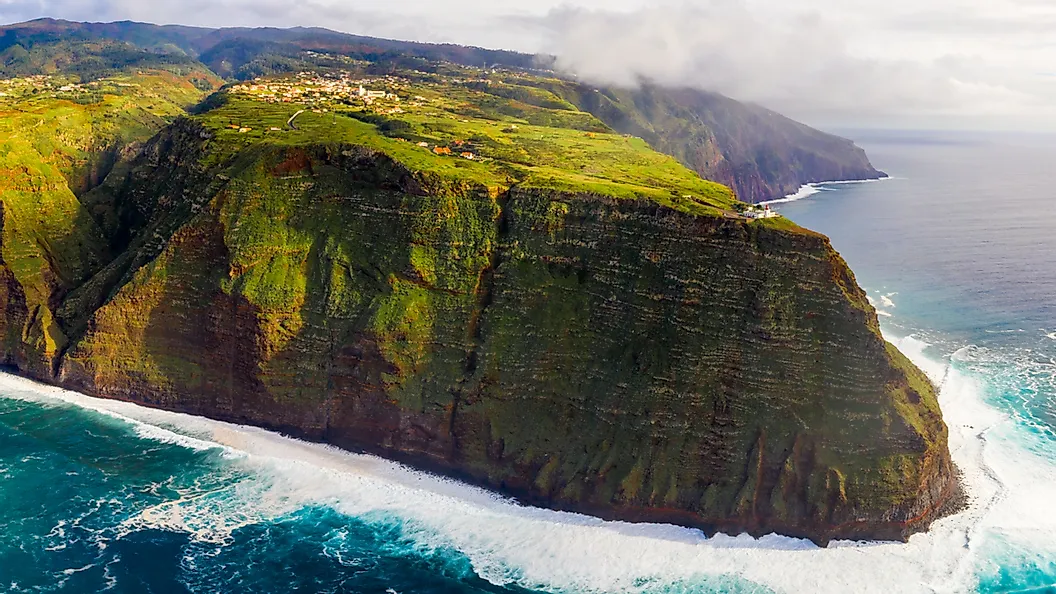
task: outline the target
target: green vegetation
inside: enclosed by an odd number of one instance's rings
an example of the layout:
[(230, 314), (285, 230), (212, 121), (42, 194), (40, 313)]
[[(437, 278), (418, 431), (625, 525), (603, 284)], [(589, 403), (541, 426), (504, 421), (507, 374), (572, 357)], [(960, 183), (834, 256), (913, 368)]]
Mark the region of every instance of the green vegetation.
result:
[(529, 68), (536, 64), (533, 56), (512, 52), (448, 45), (435, 45), (364, 37), (317, 29), (280, 30), (212, 29), (178, 26), (161, 26), (131, 22), (107, 23), (84, 23), (39, 19), (30, 22), (0, 27), (0, 73), (6, 76), (21, 76), (45, 72), (70, 74), (74, 69), (148, 68), (188, 63), (193, 55), (218, 75), (242, 80), (319, 68), (369, 67), (376, 75), (401, 70), (440, 71), (443, 63), (480, 66), (500, 63), (510, 67)]
[(45, 369), (66, 346), (68, 339), (52, 308), (62, 297), (88, 280), (111, 256), (111, 245), (89, 206), (78, 198), (105, 178), (116, 164), (123, 147), (146, 140), (203, 96), (196, 84), (199, 76), (181, 77), (165, 70), (146, 74), (117, 76), (83, 85), (38, 77), (24, 84), (17, 80), (3, 81), (4, 97), (0, 97), (0, 192), (3, 208), (3, 254), (8, 268), (24, 294), (28, 317), (21, 341), (29, 342), (24, 356)]
[[(166, 69), (181, 74), (203, 69), (197, 61), (186, 55), (146, 51), (131, 44), (108, 40), (90, 41), (74, 39), (69, 41), (64, 39), (51, 43), (13, 43), (0, 51), (0, 77), (22, 77), (42, 74), (72, 76), (84, 83), (127, 72), (133, 69)], [(208, 80), (204, 75), (200, 80)]]
[(66, 74), (86, 81), (129, 68), (165, 68), (181, 74), (196, 67), (208, 68), (222, 77), (244, 81), (303, 72), (344, 73), (359, 76), (410, 75), (426, 81), (438, 78), (469, 79), (468, 86), (492, 98), (475, 98), (465, 115), (490, 117), (497, 113), (522, 119), (535, 126), (584, 129), (602, 122), (606, 129), (643, 138), (654, 149), (670, 155), (705, 178), (729, 186), (743, 201), (758, 202), (795, 192), (803, 183), (840, 179), (864, 179), (880, 177), (862, 150), (849, 141), (814, 130), (759, 106), (738, 103), (720, 95), (692, 89), (666, 89), (646, 84), (634, 89), (594, 87), (535, 70), (548, 62), (544, 57), (452, 45), (432, 45), (362, 37), (315, 29), (207, 29), (173, 26), (160, 27), (139, 23), (73, 23), (45, 19), (0, 28), (0, 76), (22, 76), (35, 73)]
[[(494, 110), (488, 95), (461, 87), (448, 86), (410, 87), (406, 94), (431, 96), (432, 101), (418, 109), (408, 107), (405, 113), (383, 115), (334, 103), (326, 113), (307, 112), (297, 117), (295, 130), (287, 126), (287, 119), (303, 107), (292, 104), (271, 104), (232, 94), (220, 106), (200, 116), (200, 121), (217, 135), (219, 151), (209, 153), (219, 159), (259, 143), (275, 146), (307, 146), (320, 143), (344, 143), (366, 146), (383, 152), (420, 174), (496, 188), (516, 185), (572, 193), (590, 193), (629, 199), (646, 199), (687, 212), (714, 214), (732, 211), (736, 202), (728, 188), (703, 180), (671, 158), (655, 152), (643, 140), (602, 131), (606, 127), (587, 114), (562, 109), (546, 119), (553, 122), (572, 121), (574, 127), (549, 127), (530, 124), (532, 119), (506, 115)], [(451, 147), (452, 155), (436, 155), (431, 147)], [(556, 111), (523, 105), (517, 111)], [(474, 160), (459, 157), (462, 152), (472, 153)], [(581, 121), (592, 122), (584, 132)], [(478, 108), (477, 100), (482, 100), (486, 108)], [(430, 147), (417, 146), (425, 141)]]
[(486, 90), (499, 96), (524, 95), (533, 88), (592, 114), (616, 131), (644, 138), (655, 150), (677, 157), (679, 161), (706, 178), (730, 186), (742, 200), (757, 203), (794, 193), (803, 183), (844, 179), (871, 179), (883, 175), (872, 167), (865, 153), (848, 140), (820, 132), (757, 105), (739, 103), (721, 95), (693, 89), (669, 90), (646, 84), (634, 89), (602, 88), (561, 79), (514, 73), (501, 74)]

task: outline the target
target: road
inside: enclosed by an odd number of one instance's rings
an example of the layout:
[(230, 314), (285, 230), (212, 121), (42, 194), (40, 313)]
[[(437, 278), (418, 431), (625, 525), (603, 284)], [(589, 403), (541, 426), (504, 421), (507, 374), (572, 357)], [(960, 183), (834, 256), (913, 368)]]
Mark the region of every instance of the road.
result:
[(300, 110), (291, 116), (287, 122), (287, 125), (292, 129), (297, 130), (296, 126), (294, 125), (294, 121), (299, 115), (303, 114), (307, 110)]

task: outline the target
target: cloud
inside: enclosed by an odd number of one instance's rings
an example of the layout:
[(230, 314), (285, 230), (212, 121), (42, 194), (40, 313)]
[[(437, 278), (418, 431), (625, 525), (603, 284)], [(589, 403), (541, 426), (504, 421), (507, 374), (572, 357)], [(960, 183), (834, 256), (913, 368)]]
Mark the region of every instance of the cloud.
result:
[(1027, 89), (1008, 86), (1005, 77), (997, 77), (982, 61), (962, 56), (925, 60), (865, 56), (854, 53), (842, 29), (817, 12), (786, 13), (781, 17), (762, 13), (737, 0), (717, 0), (701, 4), (644, 8), (627, 14), (569, 8), (556, 9), (537, 21), (547, 40), (545, 48), (558, 56), (558, 67), (594, 83), (631, 85), (644, 78), (664, 84), (694, 87), (717, 91), (739, 99), (757, 102), (777, 110), (808, 117), (894, 116), (909, 114), (937, 114), (952, 115), (1016, 113), (1045, 101)]
[(125, 19), (207, 26), (320, 26), (357, 34), (437, 42), (453, 42), (558, 55), (561, 69), (596, 83), (634, 85), (644, 77), (666, 84), (704, 88), (764, 105), (815, 124), (913, 121), (925, 125), (944, 117), (966, 122), (988, 118), (1015, 120), (1021, 127), (1056, 126), (1056, 79), (1047, 75), (1056, 61), (1056, 6), (1049, 0), (887, 0), (881, 9), (874, 0), (409, 0), (182, 0), (178, 2), (152, 2), (140, 0), (0, 0), (0, 22), (14, 22), (43, 16), (102, 21)]

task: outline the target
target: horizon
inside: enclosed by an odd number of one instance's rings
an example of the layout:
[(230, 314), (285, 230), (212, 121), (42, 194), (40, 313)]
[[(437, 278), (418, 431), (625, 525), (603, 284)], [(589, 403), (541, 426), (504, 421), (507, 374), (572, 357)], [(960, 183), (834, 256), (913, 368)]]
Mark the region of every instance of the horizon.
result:
[[(578, 2), (551, 9), (542, 17), (492, 15), (487, 18), (520, 25), (522, 29), (549, 28), (549, 40), (530, 42), (525, 35), (483, 36), (468, 27), (447, 29), (415, 25), (421, 14), (406, 17), (404, 27), (390, 28), (387, 21), (356, 20), (358, 27), (345, 26), (342, 20), (327, 23), (296, 21), (279, 25), (266, 18), (225, 18), (222, 24), (198, 19), (137, 18), (132, 13), (120, 18), (78, 18), (74, 6), (67, 10), (47, 8), (65, 1), (37, 3), (43, 10), (32, 18), (14, 19), (21, 0), (11, 0), (0, 11), (0, 26), (12, 26), (46, 19), (74, 23), (126, 23), (206, 29), (320, 29), (348, 35), (440, 45), (453, 45), (556, 57), (555, 70), (591, 84), (633, 87), (643, 78), (667, 87), (690, 87), (719, 93), (737, 100), (757, 104), (820, 129), (859, 129), (1056, 133), (1056, 76), (1038, 74), (1038, 91), (1032, 95), (1000, 85), (973, 85), (954, 78), (923, 77), (903, 59), (899, 66), (912, 80), (901, 85), (919, 84), (922, 89), (892, 89), (885, 98), (880, 90), (888, 85), (861, 76), (821, 93), (806, 90), (816, 83), (797, 79), (793, 71), (771, 82), (772, 75), (751, 69), (752, 62), (766, 64), (773, 51), (741, 61), (715, 54), (712, 47), (664, 48), (675, 60), (629, 50), (655, 38), (656, 31), (672, 26), (663, 6), (632, 10), (600, 11)], [(750, 21), (741, 27), (759, 26), (736, 0), (717, 2), (683, 3), (680, 7), (699, 18), (710, 10), (734, 13), (731, 18)], [(624, 40), (624, 46), (601, 51), (584, 42), (570, 45), (569, 41), (585, 34), (593, 42), (614, 37)], [(694, 68), (704, 58), (727, 62), (712, 72), (698, 73)], [(860, 62), (865, 68), (882, 69), (881, 61)], [(663, 22), (637, 24), (633, 15)], [(109, 17), (114, 10), (102, 10), (101, 14)]]

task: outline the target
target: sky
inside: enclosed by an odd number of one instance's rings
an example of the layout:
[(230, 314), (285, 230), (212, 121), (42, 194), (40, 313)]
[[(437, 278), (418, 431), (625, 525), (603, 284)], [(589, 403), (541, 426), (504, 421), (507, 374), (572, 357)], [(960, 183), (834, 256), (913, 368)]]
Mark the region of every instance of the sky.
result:
[(593, 83), (630, 85), (647, 78), (661, 84), (698, 87), (761, 104), (814, 125), (830, 128), (842, 127), (992, 129), (1056, 132), (1056, 0), (564, 0), (180, 0), (0, 0), (0, 22), (17, 22), (43, 16), (92, 21), (130, 20), (208, 26), (321, 26), (351, 33), (435, 42), (450, 42), (557, 55), (560, 69)]

